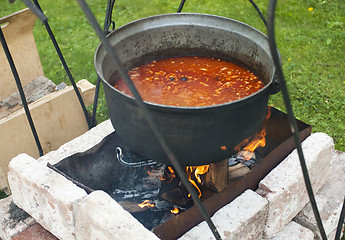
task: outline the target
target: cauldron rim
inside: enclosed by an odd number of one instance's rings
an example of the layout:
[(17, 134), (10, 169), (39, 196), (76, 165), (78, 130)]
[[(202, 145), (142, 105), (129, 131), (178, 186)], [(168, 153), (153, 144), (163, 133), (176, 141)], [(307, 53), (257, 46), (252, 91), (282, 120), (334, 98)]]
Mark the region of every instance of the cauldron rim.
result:
[[(272, 89), (272, 84), (275, 80), (275, 70), (273, 76), (267, 83), (265, 83), (264, 87), (255, 92), (250, 95), (237, 100), (235, 100), (219, 104), (210, 105), (202, 106), (185, 106), (167, 105), (150, 102), (144, 101), (144, 103), (151, 107), (157, 108), (161, 108), (175, 110), (201, 110), (213, 108), (217, 108), (229, 105), (238, 105), (242, 103), (247, 101), (252, 98), (255, 99), (256, 95), (260, 95), (268, 91), (271, 93), (276, 93), (277, 90)], [(209, 14), (201, 13), (168, 13), (166, 14), (162, 14), (150, 16), (138, 19), (127, 23), (121, 26), (107, 35), (107, 39), (108, 38), (120, 31), (140, 22), (149, 21), (153, 19), (169, 17), (170, 16), (201, 16), (211, 18), (216, 18), (220, 19), (229, 20), (237, 24), (240, 24), (245, 27), (261, 35), (268, 40), (267, 36), (259, 30), (247, 24), (237, 20), (221, 16)], [(96, 67), (97, 76), (98, 75), (104, 84), (108, 85), (113, 91), (115, 91), (123, 97), (135, 104), (135, 98), (126, 94), (122, 92), (117, 89), (107, 81), (101, 71)], [(96, 66), (98, 53), (103, 45), (100, 43), (96, 49), (94, 57), (94, 65)], [(165, 26), (175, 25), (170, 23)]]

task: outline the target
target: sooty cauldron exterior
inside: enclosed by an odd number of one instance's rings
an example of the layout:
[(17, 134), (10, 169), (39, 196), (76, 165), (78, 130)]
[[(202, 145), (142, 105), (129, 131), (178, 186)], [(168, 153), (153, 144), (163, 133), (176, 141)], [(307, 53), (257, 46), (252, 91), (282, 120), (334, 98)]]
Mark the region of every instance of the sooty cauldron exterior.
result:
[[(235, 147), (243, 140), (260, 130), (266, 114), (266, 109), (270, 94), (275, 93), (280, 90), (275, 80), (275, 69), (270, 53), (267, 38), (263, 33), (243, 23), (227, 18), (212, 15), (188, 13), (178, 13), (153, 16), (135, 21), (121, 27), (110, 33), (107, 37), (120, 59), (127, 69), (133, 68), (149, 61), (176, 56), (205, 56), (219, 58), (239, 64), (254, 72), (265, 84), (264, 88), (249, 96), (236, 101), (217, 105), (198, 107), (188, 107), (168, 106), (145, 102), (154, 120), (165, 139), (180, 163), (185, 166), (202, 165), (223, 160), (232, 155)], [(136, 103), (134, 98), (124, 94), (113, 87), (114, 82), (119, 77), (110, 57), (105, 50), (104, 46), (100, 44), (96, 51), (94, 62), (96, 71), (103, 83), (108, 110), (111, 121), (116, 131), (128, 148), (146, 157), (159, 162), (170, 163)]]

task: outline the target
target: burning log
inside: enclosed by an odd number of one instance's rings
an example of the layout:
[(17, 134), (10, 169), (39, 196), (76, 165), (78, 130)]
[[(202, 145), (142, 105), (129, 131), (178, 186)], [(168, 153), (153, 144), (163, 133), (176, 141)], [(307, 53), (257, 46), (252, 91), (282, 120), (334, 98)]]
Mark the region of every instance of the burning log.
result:
[(146, 211), (148, 209), (145, 207), (140, 207), (137, 202), (125, 201), (119, 201), (121, 202), (117, 202), (122, 206), (122, 208), (125, 210), (131, 213), (140, 212)]
[(215, 192), (219, 192), (223, 190), (227, 185), (228, 181), (228, 158), (224, 160), (219, 162), (213, 163), (209, 165), (209, 170), (205, 173), (204, 178), (204, 186), (210, 189)]
[(187, 197), (187, 193), (183, 191), (182, 190), (181, 188), (177, 186), (176, 188), (170, 190), (170, 191), (162, 193), (161, 196), (161, 198), (167, 201), (175, 204), (179, 206), (187, 206), (189, 202)]
[(159, 194), (161, 198), (171, 203), (173, 203), (180, 206), (187, 206), (190, 202), (187, 196), (188, 192), (182, 184), (179, 177), (176, 176), (174, 170), (170, 167), (168, 167), (166, 173), (166, 177), (167, 177), (162, 183)]

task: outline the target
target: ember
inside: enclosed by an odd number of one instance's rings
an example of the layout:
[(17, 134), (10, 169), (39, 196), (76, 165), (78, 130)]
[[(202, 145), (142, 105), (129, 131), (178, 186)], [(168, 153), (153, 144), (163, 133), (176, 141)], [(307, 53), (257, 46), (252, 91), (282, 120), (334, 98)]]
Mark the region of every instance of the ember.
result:
[(141, 208), (150, 207), (154, 207), (155, 205), (149, 200), (145, 200), (145, 201), (137, 205)]
[(179, 209), (175, 207), (172, 211), (171, 209), (171, 213), (176, 214), (180, 213), (179, 212)]

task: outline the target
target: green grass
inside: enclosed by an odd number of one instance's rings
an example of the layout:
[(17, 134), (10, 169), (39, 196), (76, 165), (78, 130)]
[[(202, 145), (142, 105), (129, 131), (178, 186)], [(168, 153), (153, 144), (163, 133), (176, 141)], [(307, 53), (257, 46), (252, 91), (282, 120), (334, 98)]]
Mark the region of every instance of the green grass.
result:
[[(337, 150), (345, 151), (344, 131), (345, 127), (345, 59), (344, 55), (345, 45), (345, 16), (343, 10), (345, 6), (345, 0), (286, 0), (278, 2), (276, 17), (276, 32), (277, 42), (282, 58), (284, 74), (287, 82), (295, 114), (297, 118), (312, 125), (314, 132), (319, 131), (324, 132), (333, 137)], [(93, 55), (99, 41), (75, 1), (59, 0), (61, 1), (41, 0), (41, 5), (45, 13), (49, 18), (49, 22), (75, 79), (77, 80), (85, 78), (94, 83), (97, 80), (93, 65)], [(214, 14), (236, 19), (244, 22), (264, 32), (265, 28), (249, 1), (201, 0), (187, 0), (183, 12), (193, 12)], [(180, 1), (156, 0), (132, 0), (122, 1), (118, 0), (115, 5), (114, 18), (118, 27), (130, 21), (155, 14), (176, 12)], [(69, 82), (42, 24), (38, 21), (35, 27), (34, 32), (45, 75), (57, 83), (64, 81)], [(100, 24), (103, 24), (106, 5), (106, 1), (94, 0), (88, 1)], [(25, 7), (20, 0), (11, 5), (7, 0), (0, 0), (0, 17)], [(99, 123), (108, 118), (103, 92), (101, 91), (97, 118)], [(270, 103), (279, 109), (286, 111), (280, 93), (279, 93), (271, 97)], [(268, 1), (256, 1), (264, 13), (266, 12)]]

